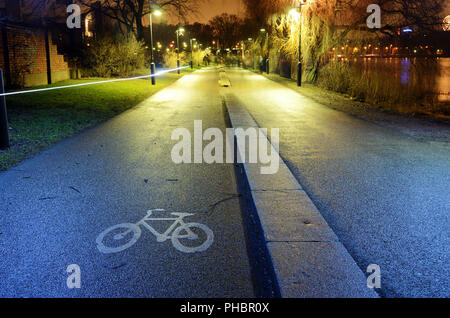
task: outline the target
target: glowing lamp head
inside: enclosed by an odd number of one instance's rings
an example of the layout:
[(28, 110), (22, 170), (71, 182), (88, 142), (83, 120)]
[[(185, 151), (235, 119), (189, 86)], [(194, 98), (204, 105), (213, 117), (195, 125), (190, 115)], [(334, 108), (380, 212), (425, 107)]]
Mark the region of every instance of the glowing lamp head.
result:
[(184, 34), (185, 29), (181, 27), (177, 29), (175, 33), (180, 36), (183, 36)]
[(292, 8), (289, 12), (288, 14), (291, 16), (295, 16), (298, 15), (297, 9), (296, 8)]
[(450, 15), (446, 17), (445, 18), (443, 21), (443, 30), (448, 32), (449, 30), (450, 32)]
[(162, 14), (163, 13), (159, 10), (154, 10), (152, 13), (156, 16), (161, 16)]

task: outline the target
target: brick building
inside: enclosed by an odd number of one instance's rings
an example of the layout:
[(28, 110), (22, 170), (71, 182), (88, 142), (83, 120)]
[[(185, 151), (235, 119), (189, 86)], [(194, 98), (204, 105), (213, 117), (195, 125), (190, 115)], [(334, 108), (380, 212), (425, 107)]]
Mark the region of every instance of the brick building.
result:
[(0, 0), (0, 26), (1, 30), (0, 39), (0, 67), (3, 71), (6, 85), (10, 87), (43, 85), (67, 79), (70, 77), (70, 71), (69, 64), (65, 55), (59, 52), (57, 42), (51, 28), (45, 27), (41, 25), (29, 24), (23, 21), (21, 10), (21, 0)]

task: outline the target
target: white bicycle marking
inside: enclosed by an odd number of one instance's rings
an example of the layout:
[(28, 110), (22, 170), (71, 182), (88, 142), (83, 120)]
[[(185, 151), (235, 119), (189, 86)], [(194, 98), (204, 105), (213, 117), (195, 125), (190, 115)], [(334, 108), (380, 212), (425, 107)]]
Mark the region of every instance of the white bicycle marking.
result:
[[(171, 239), (172, 245), (178, 250), (185, 253), (189, 253), (202, 252), (208, 249), (212, 245), (214, 238), (213, 232), (206, 225), (198, 223), (184, 223), (183, 218), (194, 215), (195, 214), (183, 213), (171, 213), (175, 218), (152, 218), (153, 212), (166, 212), (162, 209), (156, 209), (148, 211), (146, 216), (138, 222), (134, 224), (130, 223), (126, 223), (115, 225), (100, 233), (96, 240), (97, 246), (100, 252), (107, 254), (120, 252), (134, 245), (140, 237), (142, 232), (140, 226), (147, 228), (150, 232), (156, 236), (157, 242), (164, 242), (167, 240)], [(120, 240), (125, 238), (128, 234), (133, 233), (131, 239), (127, 242), (117, 247), (109, 247), (104, 244), (104, 239), (109, 233), (121, 228), (125, 229), (119, 233), (112, 236), (113, 240)], [(196, 240), (200, 237), (192, 231), (193, 228), (199, 229), (206, 234), (206, 240), (198, 246), (191, 247), (183, 245), (180, 241), (180, 239)], [(172, 225), (163, 233), (158, 233), (148, 222), (150, 221), (174, 221)], [(183, 232), (187, 234), (182, 234)]]

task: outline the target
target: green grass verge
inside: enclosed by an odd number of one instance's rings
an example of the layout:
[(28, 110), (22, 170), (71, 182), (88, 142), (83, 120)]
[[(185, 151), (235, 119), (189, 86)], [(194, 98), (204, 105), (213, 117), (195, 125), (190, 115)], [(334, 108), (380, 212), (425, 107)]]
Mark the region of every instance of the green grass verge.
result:
[[(133, 107), (161, 89), (171, 84), (188, 72), (183, 71), (181, 75), (169, 73), (157, 78), (157, 85), (152, 86), (148, 79), (142, 79), (101, 84), (19, 95), (6, 96), (11, 146), (8, 150), (0, 151), (0, 171), (6, 170), (16, 165), (22, 161), (44, 150), (65, 138), (73, 135), (119, 114), (124, 111)], [(104, 78), (91, 78), (79, 80), (68, 80), (44, 87), (51, 87), (105, 80)]]

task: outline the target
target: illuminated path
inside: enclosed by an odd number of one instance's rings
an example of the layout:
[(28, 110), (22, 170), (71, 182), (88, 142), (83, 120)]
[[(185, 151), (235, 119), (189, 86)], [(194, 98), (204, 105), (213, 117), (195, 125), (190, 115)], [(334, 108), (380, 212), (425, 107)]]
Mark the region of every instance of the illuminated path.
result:
[[(436, 133), (441, 138), (433, 138), (429, 131), (427, 138), (419, 138), (402, 133), (397, 129), (386, 128), (352, 117), (319, 104), (261, 76), (245, 71), (227, 71), (232, 85), (230, 90), (254, 117), (260, 127), (280, 128), (280, 153), (330, 225), (364, 272), (369, 264), (381, 265), (382, 284), (381, 295), (392, 297), (412, 296), (417, 297), (450, 297), (450, 138), (442, 138), (443, 132), (450, 136), (448, 126), (435, 126)], [(403, 124), (399, 121), (398, 128)], [(391, 127), (397, 126), (390, 122)]]
[[(253, 289), (233, 165), (177, 165), (172, 162), (170, 154), (175, 142), (171, 141), (172, 130), (181, 127), (192, 129), (194, 120), (203, 120), (204, 127), (216, 127), (226, 130), (218, 83), (218, 72), (196, 72), (182, 78), (173, 85), (159, 92), (138, 106), (103, 124), (64, 141), (39, 155), (0, 175), (0, 296), (17, 297), (253, 297)], [(197, 249), (181, 246), (175, 241), (158, 242), (155, 235), (139, 224), (142, 233), (133, 246), (124, 246), (112, 254), (104, 247), (98, 249), (97, 240), (104, 238), (100, 234), (118, 224), (140, 222), (149, 209), (165, 209), (169, 211), (196, 214), (184, 218), (184, 222), (201, 224), (202, 228), (212, 230), (204, 238), (207, 244)], [(68, 289), (66, 267), (71, 264), (78, 264), (81, 270), (81, 289)], [(163, 231), (173, 223), (149, 221), (156, 230)], [(157, 218), (165, 216), (156, 211), (153, 216)]]
[[(172, 147), (171, 134), (177, 128), (193, 129), (194, 120), (203, 120), (204, 129), (213, 126), (225, 131), (225, 116), (220, 92), (227, 89), (250, 112), (262, 128), (280, 128), (280, 153), (328, 223), (364, 272), (369, 264), (381, 265), (382, 296), (448, 297), (450, 293), (449, 253), (450, 239), (450, 139), (417, 138), (334, 111), (265, 78), (245, 71), (227, 71), (232, 87), (219, 89), (217, 70), (195, 72), (186, 76), (138, 106), (103, 124), (64, 141), (39, 155), (0, 175), (0, 297), (250, 297), (254, 294), (241, 210), (233, 165), (219, 164), (174, 165), (170, 156)], [(206, 244), (198, 248), (180, 245), (177, 240), (157, 240), (158, 236), (145, 228), (146, 214), (151, 208), (196, 214), (183, 219), (187, 223), (196, 223), (190, 229), (204, 229)], [(130, 244), (111, 248), (105, 238), (122, 223), (133, 237)], [(81, 272), (81, 289), (68, 289), (66, 267), (72, 264), (80, 265)], [(164, 231), (174, 220), (165, 224), (150, 222), (155, 231)]]

